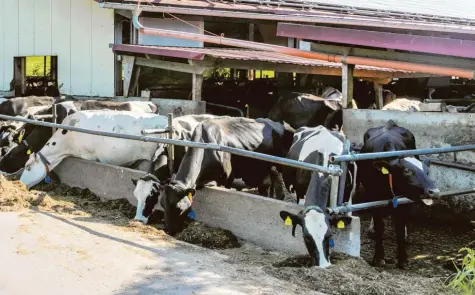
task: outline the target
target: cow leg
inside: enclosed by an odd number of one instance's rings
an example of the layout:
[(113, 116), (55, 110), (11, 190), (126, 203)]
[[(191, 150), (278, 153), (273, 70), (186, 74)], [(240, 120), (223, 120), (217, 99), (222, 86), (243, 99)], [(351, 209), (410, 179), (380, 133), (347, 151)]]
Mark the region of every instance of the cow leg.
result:
[(372, 264), (375, 266), (380, 266), (385, 264), (385, 260), (384, 259), (385, 255), (384, 251), (383, 242), (384, 227), (383, 216), (381, 213), (377, 212), (373, 214), (374, 226), (375, 246), (375, 250), (373, 259)]
[(395, 231), (396, 235), (397, 247), (396, 253), (397, 261), (397, 268), (405, 269), (408, 263), (407, 255), (406, 250), (406, 229), (407, 217), (409, 213), (408, 208), (398, 208), (393, 215)]

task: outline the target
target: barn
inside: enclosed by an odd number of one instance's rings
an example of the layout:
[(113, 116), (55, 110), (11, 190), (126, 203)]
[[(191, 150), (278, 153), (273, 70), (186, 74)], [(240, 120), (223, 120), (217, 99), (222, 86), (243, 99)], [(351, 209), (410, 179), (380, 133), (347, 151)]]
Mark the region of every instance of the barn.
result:
[[(276, 99), (280, 90), (298, 91), (320, 95), (324, 85), (341, 89), (341, 63), (335, 63), (274, 55), (241, 48), (232, 48), (201, 41), (144, 34), (134, 27), (131, 14), (140, 7), (140, 22), (145, 27), (226, 37), (331, 54), (342, 54), (350, 49), (355, 56), (411, 62), (421, 60), (425, 63), (469, 68), (474, 65), (458, 57), (437, 58), (434, 53), (405, 48), (378, 47), (378, 44), (357, 44), (332, 38), (324, 40), (304, 26), (318, 24), (322, 34), (340, 36), (338, 31), (327, 31), (327, 27), (340, 28), (351, 26), (353, 30), (382, 30), (393, 33), (415, 33), (427, 36), (447, 36), (464, 38), (472, 32), (470, 16), (465, 14), (474, 4), (464, 0), (465, 9), (455, 9), (442, 0), (437, 9), (425, 1), (395, 1), (391, 11), (382, 11), (383, 3), (368, 1), (358, 3), (358, 7), (351, 7), (350, 3), (316, 2), (270, 2), (265, 5), (256, 1), (221, 2), (195, 0), (179, 1), (49, 0), (2, 1), (0, 3), (1, 24), (0, 29), (0, 94), (7, 97), (31, 95), (71, 95), (77, 97), (119, 98), (136, 97), (208, 101), (208, 109), (226, 110), (226, 106), (246, 111), (245, 106), (250, 104), (262, 107), (258, 100), (266, 101), (271, 105)], [(400, 95), (424, 97), (431, 85), (453, 88), (446, 79), (430, 78), (433, 74), (380, 67), (357, 65), (354, 74), (354, 94), (363, 109), (371, 106), (381, 86)], [(349, 17), (350, 10), (357, 11)]]

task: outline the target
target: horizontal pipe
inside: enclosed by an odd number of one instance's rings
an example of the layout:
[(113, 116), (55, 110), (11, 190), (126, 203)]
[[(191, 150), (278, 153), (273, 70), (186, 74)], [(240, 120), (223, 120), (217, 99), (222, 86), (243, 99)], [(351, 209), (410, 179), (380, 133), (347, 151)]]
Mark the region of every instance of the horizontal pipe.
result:
[(156, 134), (169, 133), (170, 131), (170, 129), (168, 128), (162, 128), (160, 129), (143, 129), (141, 132), (142, 135)]
[(20, 117), (16, 117), (4, 115), (0, 115), (0, 119), (23, 122), (35, 125), (60, 129), (95, 135), (109, 137), (148, 142), (152, 142), (173, 145), (185, 146), (195, 148), (199, 148), (208, 149), (226, 152), (233, 154), (249, 157), (274, 163), (308, 170), (333, 175), (341, 175), (342, 171), (337, 167), (325, 167), (289, 159), (269, 155), (215, 144), (204, 143), (191, 141), (152, 137), (124, 134), (92, 130), (65, 125), (33, 120)]
[(139, 17), (140, 11), (135, 10), (133, 13), (133, 26), (143, 34), (197, 41), (208, 43), (258, 50), (275, 52), (288, 55), (311, 59), (321, 60), (330, 62), (369, 66), (394, 69), (406, 71), (416, 72), (446, 76), (453, 76), (471, 79), (475, 78), (475, 72), (472, 70), (434, 66), (423, 64), (411, 63), (395, 61), (381, 60), (351, 56), (346, 56), (322, 53), (311, 51), (307, 51), (288, 47), (243, 40), (200, 34), (151, 28), (147, 28), (141, 25), (139, 21)]
[(387, 158), (396, 157), (406, 157), (420, 155), (433, 154), (455, 152), (467, 151), (471, 150), (475, 150), (475, 144), (467, 145), (457, 146), (438, 148), (418, 149), (410, 150), (404, 150), (387, 152), (365, 153), (354, 154), (335, 156), (330, 156), (330, 162), (333, 163), (355, 161), (370, 160)]
[(55, 116), (51, 115), (36, 115), (32, 117), (37, 120), (46, 119), (52, 118)]
[(475, 99), (467, 99), (455, 98), (453, 99), (426, 99), (422, 102), (427, 103), (475, 103)]
[(227, 106), (219, 104), (217, 104), (206, 102), (206, 105), (209, 105), (223, 108), (231, 110), (233, 110), (239, 113), (241, 117), (244, 117), (244, 114), (241, 109), (234, 107)]
[[(218, 9), (207, 9), (204, 7), (175, 7), (162, 3), (162, 5), (142, 5), (141, 7), (144, 11), (188, 15), (198, 15), (205, 16), (263, 20), (296, 22), (309, 23), (320, 23), (338, 25), (343, 25), (386, 28), (395, 29), (414, 30), (440, 32), (463, 34), (475, 34), (475, 29), (471, 26), (463, 26), (452, 24), (448, 24), (421, 22), (410, 22), (406, 20), (388, 19), (383, 20), (367, 17), (356, 17), (353, 15), (340, 15), (336, 16), (328, 15), (316, 15), (302, 14), (296, 11), (295, 14), (290, 14), (288, 10), (280, 13), (277, 9), (276, 13), (252, 12)], [(105, 3), (99, 3), (100, 8), (117, 9), (121, 9), (133, 11), (137, 8), (137, 4)], [(220, 3), (214, 3), (215, 6)], [(206, 2), (205, 5), (210, 5)]]
[[(346, 213), (359, 211), (384, 207), (392, 206), (393, 200), (384, 200), (382, 201), (378, 201), (347, 205), (337, 206), (339, 207), (327, 208), (326, 211), (330, 214), (346, 214)], [(432, 199), (439, 199), (468, 194), (475, 193), (475, 188), (466, 189), (450, 191), (440, 193), (438, 197), (432, 197)], [(405, 197), (403, 198), (398, 198), (398, 205), (402, 205), (407, 204), (415, 202)]]
[(474, 166), (466, 165), (455, 163), (448, 162), (431, 159), (428, 159), (428, 163), (431, 164), (435, 164), (435, 165), (447, 167), (454, 168), (466, 171), (475, 172), (475, 168)]

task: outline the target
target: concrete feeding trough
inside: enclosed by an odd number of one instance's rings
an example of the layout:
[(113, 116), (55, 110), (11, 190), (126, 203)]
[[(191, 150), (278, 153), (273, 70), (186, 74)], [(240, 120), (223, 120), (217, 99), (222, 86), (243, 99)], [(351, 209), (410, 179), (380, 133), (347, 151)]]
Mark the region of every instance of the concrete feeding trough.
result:
[[(281, 209), (297, 213), (305, 207), (296, 204), (236, 191), (230, 191), (222, 188), (212, 187), (199, 190), (194, 198), (193, 206), (197, 220), (209, 226), (230, 230), (238, 237), (268, 249), (275, 250), (298, 255), (307, 254), (301, 231), (297, 230), (295, 238), (291, 234), (291, 227), (285, 226), (279, 215)], [(137, 203), (133, 193), (134, 188), (131, 178), (136, 179), (143, 176), (146, 172), (75, 158), (66, 158), (59, 166), (54, 169), (62, 183), (74, 187), (87, 188), (97, 195), (110, 200), (123, 198), (128, 200), (135, 207)], [(335, 246), (334, 251), (357, 257), (360, 257), (360, 221), (358, 217), (353, 217), (350, 225), (343, 229), (335, 229)]]

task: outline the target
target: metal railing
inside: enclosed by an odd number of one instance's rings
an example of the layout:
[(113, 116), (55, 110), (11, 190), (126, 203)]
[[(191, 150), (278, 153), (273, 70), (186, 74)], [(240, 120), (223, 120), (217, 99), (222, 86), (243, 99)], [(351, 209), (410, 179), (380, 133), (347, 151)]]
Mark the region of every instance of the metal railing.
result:
[(475, 150), (475, 143), (470, 145), (454, 146), (450, 147), (436, 148), (405, 150), (387, 152), (365, 153), (354, 154), (335, 156), (330, 156), (330, 163), (334, 163), (355, 161), (370, 160), (387, 158), (396, 157), (407, 157), (411, 156), (432, 154), (445, 153), (467, 151), (471, 150)]
[(220, 145), (190, 141), (134, 135), (108, 132), (86, 129), (61, 124), (38, 121), (24, 118), (4, 115), (0, 115), (0, 119), (23, 122), (35, 125), (60, 129), (94, 135), (116, 138), (134, 140), (139, 141), (160, 143), (165, 144), (207, 149), (220, 151), (270, 162), (277, 164), (284, 165), (296, 168), (304, 169), (312, 171), (325, 173), (334, 176), (339, 176), (342, 174), (342, 170), (337, 166), (330, 165), (329, 167), (322, 166), (274, 156)]

